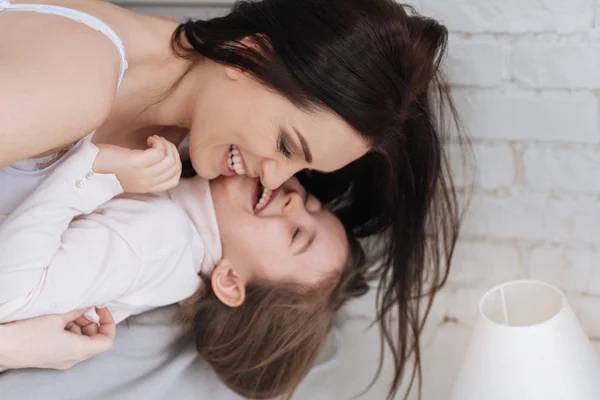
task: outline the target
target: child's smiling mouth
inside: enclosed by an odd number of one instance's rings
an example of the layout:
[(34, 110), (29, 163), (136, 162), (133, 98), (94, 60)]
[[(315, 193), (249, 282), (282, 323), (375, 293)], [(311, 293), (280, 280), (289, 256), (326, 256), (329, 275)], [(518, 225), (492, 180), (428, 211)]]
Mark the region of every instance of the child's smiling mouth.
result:
[(260, 212), (266, 208), (277, 196), (279, 189), (271, 190), (268, 189), (263, 186), (262, 185), (259, 179), (257, 179), (257, 182), (252, 194), (252, 203), (253, 209), (256, 214)]

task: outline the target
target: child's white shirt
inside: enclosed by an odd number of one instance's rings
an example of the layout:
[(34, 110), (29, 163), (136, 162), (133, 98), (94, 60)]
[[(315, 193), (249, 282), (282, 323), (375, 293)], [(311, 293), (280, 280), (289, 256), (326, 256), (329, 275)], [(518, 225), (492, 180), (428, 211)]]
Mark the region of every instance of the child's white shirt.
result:
[(208, 273), (221, 256), (221, 245), (208, 182), (197, 180), (193, 183), (195, 192), (190, 193), (190, 182), (184, 182), (164, 195), (121, 195), (123, 190), (114, 174), (93, 174), (92, 167), (98, 148), (86, 140), (79, 149), (62, 162), (40, 186), (8, 216), (0, 224), (0, 323), (96, 306), (107, 306), (117, 322), (148, 309), (178, 302), (192, 295), (200, 287), (199, 271)]

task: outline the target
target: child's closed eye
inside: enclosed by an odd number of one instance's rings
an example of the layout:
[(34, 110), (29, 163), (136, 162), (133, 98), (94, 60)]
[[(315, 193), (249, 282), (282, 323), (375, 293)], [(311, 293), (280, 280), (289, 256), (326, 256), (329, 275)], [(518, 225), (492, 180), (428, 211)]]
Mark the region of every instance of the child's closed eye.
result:
[(292, 238), (291, 242), (293, 243), (296, 238), (297, 238), (300, 233), (300, 229), (298, 228), (296, 228), (292, 236)]

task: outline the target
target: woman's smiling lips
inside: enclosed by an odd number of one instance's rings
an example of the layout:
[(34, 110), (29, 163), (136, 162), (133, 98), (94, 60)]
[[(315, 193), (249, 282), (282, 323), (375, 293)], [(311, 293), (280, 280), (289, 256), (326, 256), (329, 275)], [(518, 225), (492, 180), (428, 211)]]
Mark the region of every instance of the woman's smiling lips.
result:
[(243, 155), (236, 145), (231, 145), (228, 156), (228, 167), (232, 170), (239, 175), (248, 175), (248, 171)]
[(256, 178), (260, 175), (252, 173), (249, 169), (242, 152), (236, 145), (230, 145), (229, 150), (225, 152), (221, 162), (221, 166), (222, 174), (227, 176), (238, 175), (245, 175), (252, 178)]
[(220, 165), (220, 171), (221, 175), (228, 176), (232, 176), (236, 174), (235, 171), (234, 171), (229, 168), (228, 161), (228, 160), (230, 148), (229, 146), (225, 151), (222, 157)]

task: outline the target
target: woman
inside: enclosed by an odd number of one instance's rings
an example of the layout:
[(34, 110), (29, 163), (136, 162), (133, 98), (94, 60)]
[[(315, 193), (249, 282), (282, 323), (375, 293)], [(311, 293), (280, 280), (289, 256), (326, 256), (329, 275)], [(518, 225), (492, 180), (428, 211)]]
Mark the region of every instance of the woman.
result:
[[(239, 3), (227, 17), (181, 24), (138, 15), (106, 3), (80, 0), (51, 0), (54, 5), (68, 6), (76, 12), (45, 6), (29, 6), (30, 0), (11, 5), (4, 0), (4, 11), (0, 11), (0, 37), (11, 38), (1, 42), (0, 98), (0, 149), (0, 186), (17, 189), (0, 193), (0, 214), (8, 214), (81, 139), (93, 133), (93, 142), (115, 144), (134, 150), (143, 148), (149, 135), (160, 134), (177, 145), (189, 131), (190, 157), (195, 170), (205, 179), (236, 173), (259, 177), (265, 187), (273, 189), (297, 172), (305, 185), (324, 202), (333, 202), (343, 223), (361, 236), (383, 235), (374, 251), (377, 266), (373, 271), (381, 278), (379, 319), (385, 339), (394, 351), (396, 370), (391, 394), (398, 386), (407, 360), (418, 348), (418, 336), (423, 324), (418, 299), (426, 295), (429, 301), (445, 279), (459, 224), (457, 205), (442, 148), (442, 113), (446, 96), (439, 78), (439, 64), (445, 52), (447, 32), (442, 25), (390, 0), (268, 0)], [(400, 317), (390, 319), (392, 309)]]

